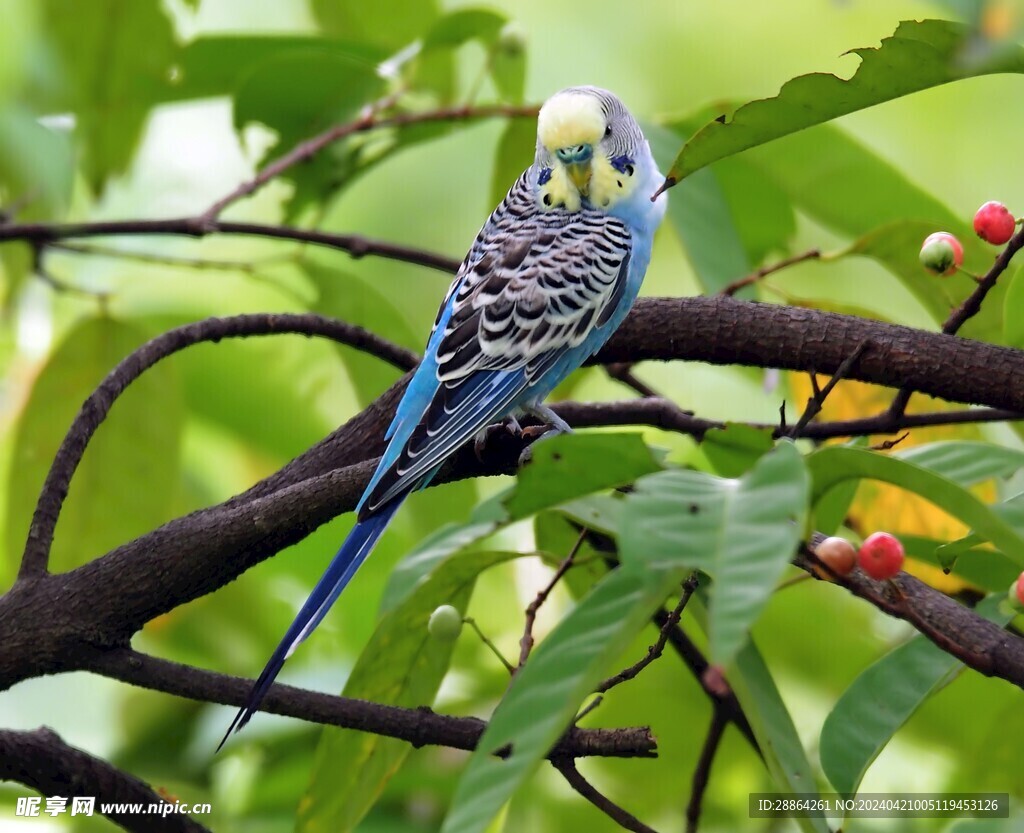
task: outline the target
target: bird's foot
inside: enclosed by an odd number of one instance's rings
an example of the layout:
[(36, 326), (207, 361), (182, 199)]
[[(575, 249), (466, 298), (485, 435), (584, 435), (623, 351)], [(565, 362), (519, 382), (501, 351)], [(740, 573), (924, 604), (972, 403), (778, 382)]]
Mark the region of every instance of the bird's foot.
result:
[(484, 462), (484, 457), (487, 447), (503, 435), (507, 434), (513, 437), (520, 437), (524, 432), (515, 416), (509, 416), (501, 422), (490, 425), (478, 432), (473, 442), (474, 451), (475, 455), (480, 462)]
[(570, 426), (549, 408), (539, 405), (526, 410), (527, 413), (542, 421), (540, 425), (525, 427), (521, 432), (521, 436), (531, 443), (524, 447), (518, 458), (518, 464), (520, 468), (532, 460), (532, 443), (540, 439), (567, 433), (573, 433)]

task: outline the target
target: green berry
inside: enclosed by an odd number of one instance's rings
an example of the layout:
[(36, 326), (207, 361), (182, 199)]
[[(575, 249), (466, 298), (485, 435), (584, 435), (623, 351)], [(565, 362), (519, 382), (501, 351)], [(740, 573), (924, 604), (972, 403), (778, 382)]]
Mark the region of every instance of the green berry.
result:
[(920, 251), (919, 258), (921, 263), (931, 272), (941, 275), (951, 275), (963, 262), (963, 248), (957, 238), (948, 232), (937, 232), (926, 238)]
[(450, 605), (441, 605), (434, 610), (428, 621), (428, 631), (432, 637), (441, 641), (452, 642), (458, 638), (463, 625), (463, 618), (460, 612), (454, 607)]

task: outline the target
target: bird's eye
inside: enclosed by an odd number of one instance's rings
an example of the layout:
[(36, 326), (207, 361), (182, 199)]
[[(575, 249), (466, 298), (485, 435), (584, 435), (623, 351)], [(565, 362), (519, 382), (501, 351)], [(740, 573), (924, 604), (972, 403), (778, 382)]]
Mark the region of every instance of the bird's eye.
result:
[(611, 125), (607, 125), (604, 132), (604, 137), (608, 137), (612, 134), (612, 129)]

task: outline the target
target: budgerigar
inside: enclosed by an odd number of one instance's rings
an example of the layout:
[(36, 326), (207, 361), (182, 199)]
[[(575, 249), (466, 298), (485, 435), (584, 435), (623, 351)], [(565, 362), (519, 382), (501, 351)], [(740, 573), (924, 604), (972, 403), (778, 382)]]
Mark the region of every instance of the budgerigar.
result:
[(385, 438), (390, 441), (357, 508), (357, 522), (274, 652), (225, 736), (242, 727), (257, 709), (285, 661), (319, 623), (371, 551), (406, 495), (426, 484), (451, 454), (493, 424), (525, 413), (561, 432), (570, 427), (542, 402), (549, 393), (607, 341), (633, 305), (650, 259), (653, 235), (665, 211), (666, 195), (651, 199), (662, 180), (639, 126), (616, 95), (595, 87), (573, 87), (553, 95), (539, 111), (535, 163), (521, 175), (481, 229), (443, 301), (422, 360), (401, 401)]

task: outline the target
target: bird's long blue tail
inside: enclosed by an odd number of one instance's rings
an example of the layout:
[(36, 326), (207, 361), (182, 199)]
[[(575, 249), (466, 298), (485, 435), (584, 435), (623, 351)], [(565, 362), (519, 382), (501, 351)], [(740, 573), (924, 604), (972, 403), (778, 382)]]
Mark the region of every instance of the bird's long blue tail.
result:
[(372, 550), (402, 501), (401, 496), (380, 508), (371, 516), (357, 522), (299, 612), (252, 688), (247, 701), (235, 717), (218, 747), (218, 752), (232, 733), (241, 729), (256, 712), (284, 663), (301, 642), (315, 629)]

